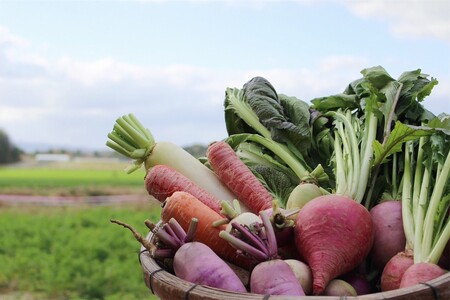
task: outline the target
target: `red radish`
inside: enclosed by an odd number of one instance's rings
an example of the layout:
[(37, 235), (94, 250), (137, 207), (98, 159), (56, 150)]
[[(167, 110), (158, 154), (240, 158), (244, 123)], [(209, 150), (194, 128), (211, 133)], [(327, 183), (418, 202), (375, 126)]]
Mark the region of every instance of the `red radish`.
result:
[(400, 284), (400, 288), (409, 287), (421, 283), (423, 283), (436, 278), (445, 274), (447, 271), (441, 268), (437, 265), (432, 263), (421, 262), (412, 265), (405, 271), (402, 277)]
[(385, 291), (394, 290), (400, 288), (401, 279), (404, 273), (408, 268), (414, 264), (413, 257), (413, 253), (410, 251), (403, 251), (405, 252), (400, 252), (390, 259), (384, 268), (381, 277), (381, 291)]
[(193, 241), (198, 220), (194, 218), (191, 223), (187, 234), (175, 219), (171, 220), (158, 229), (155, 224), (152, 231), (159, 240), (156, 245), (149, 245), (150, 242), (143, 237), (138, 233), (129, 225), (116, 220), (111, 220), (111, 222), (116, 223), (130, 229), (135, 237), (149, 252), (154, 258), (158, 258), (158, 253), (167, 253), (166, 250), (170, 250), (174, 253), (173, 260), (173, 269), (176, 276), (189, 282), (222, 289), (235, 292), (247, 292), (246, 288), (234, 271), (207, 246), (202, 243)]
[(166, 223), (172, 218), (176, 219), (183, 229), (187, 231), (192, 218), (197, 218), (199, 221), (195, 237), (195, 241), (199, 241), (207, 245), (223, 259), (246, 269), (248, 269), (254, 266), (254, 262), (248, 258), (237, 253), (235, 249), (226, 241), (219, 237), (219, 232), (225, 229), (226, 225), (217, 226), (213, 226), (214, 222), (223, 218), (223, 216), (216, 212), (193, 196), (186, 192), (176, 192), (164, 201), (161, 213), (161, 222)]
[(218, 141), (209, 145), (207, 151), (207, 158), (212, 168), (221, 180), (237, 197), (250, 211), (257, 214), (261, 211), (272, 207), (272, 196), (258, 179), (238, 156), (230, 145), (223, 141)]
[(262, 225), (259, 223), (254, 224), (250, 227), (245, 227), (238, 223), (232, 221), (233, 230), (230, 234), (223, 229), (220, 233), (220, 237), (227, 241), (236, 248), (259, 261), (259, 262), (252, 271), (250, 277), (250, 292), (265, 295), (283, 295), (300, 296), (305, 295), (301, 285), (290, 266), (285, 262), (279, 258), (277, 251), (278, 249), (274, 230), (267, 213), (261, 210), (260, 215)]
[(155, 197), (158, 201), (163, 202), (175, 192), (180, 191), (188, 192), (202, 202), (218, 213), (220, 213), (221, 209), (220, 201), (205, 190), (201, 188), (182, 174), (175, 170), (165, 165), (156, 165), (148, 171), (145, 177), (145, 185), (146, 189), (151, 196)]
[(404, 250), (406, 243), (406, 239), (403, 226), (402, 213), (402, 205), (401, 201), (390, 200), (379, 203), (370, 210), (371, 217), (374, 225), (374, 242), (371, 250), (370, 257), (374, 266), (379, 270), (382, 271), (387, 262), (395, 255)]
[(348, 197), (333, 194), (318, 197), (310, 201), (299, 211), (295, 223), (295, 243), (300, 255), (311, 268), (313, 276), (313, 294), (318, 295), (322, 293), (329, 281), (340, 275), (349, 272), (360, 264), (365, 258), (371, 249), (373, 241), (373, 225), (369, 213), (365, 207)]

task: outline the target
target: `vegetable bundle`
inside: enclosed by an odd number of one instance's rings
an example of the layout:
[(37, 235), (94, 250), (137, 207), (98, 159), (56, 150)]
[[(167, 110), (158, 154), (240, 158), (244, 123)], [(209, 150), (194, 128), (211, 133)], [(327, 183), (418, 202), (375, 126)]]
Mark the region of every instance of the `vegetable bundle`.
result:
[(131, 172), (144, 165), (146, 169), (145, 187), (149, 194), (162, 203), (161, 227), (150, 227), (159, 242), (148, 247), (150, 255), (169, 271), (184, 270), (182, 278), (198, 284), (215, 285), (219, 278), (208, 283), (199, 279), (198, 272), (209, 272), (194, 265), (194, 256), (176, 269), (166, 261), (171, 258), (168, 246), (183, 245), (193, 219), (198, 221), (196, 234), (188, 243), (198, 242), (212, 250), (197, 252), (206, 260), (214, 261), (215, 267), (225, 262), (239, 271), (241, 282), (233, 281), (232, 286), (245, 291), (264, 294), (353, 296), (406, 287), (441, 276), (450, 268), (450, 117), (446, 112), (436, 116), (426, 109), (422, 103), (438, 82), (419, 70), (405, 72), (395, 79), (379, 66), (361, 70), (362, 77), (353, 81), (340, 93), (310, 100), (310, 104), (298, 98), (278, 93), (267, 79), (260, 77), (252, 78), (240, 88), (227, 88), (225, 92), (224, 115), (228, 136), (210, 143), (205, 157), (197, 159), (178, 146), (168, 142), (155, 142), (151, 133), (131, 114), (118, 119), (106, 145), (135, 161), (126, 171)]

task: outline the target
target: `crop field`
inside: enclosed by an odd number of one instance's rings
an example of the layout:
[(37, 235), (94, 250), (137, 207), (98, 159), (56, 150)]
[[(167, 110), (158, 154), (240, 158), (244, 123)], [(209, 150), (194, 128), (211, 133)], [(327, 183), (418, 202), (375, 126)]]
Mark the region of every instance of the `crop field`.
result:
[(6, 167), (0, 168), (0, 194), (18, 194), (49, 195), (53, 194), (64, 195), (93, 195), (141, 193), (143, 189), (144, 170), (140, 170), (130, 174), (124, 173), (125, 164), (85, 164), (81, 163), (77, 164), (68, 164), (53, 164), (40, 166)]
[[(149, 200), (116, 205), (96, 206), (82, 204), (70, 206), (8, 205), (0, 203), (0, 281), (0, 299), (153, 299), (157, 299), (145, 286), (138, 256), (140, 246), (128, 230), (108, 222), (112, 217), (131, 224), (144, 235), (148, 230), (142, 222), (148, 218), (156, 223), (159, 219), (160, 209), (159, 203)], [(143, 172), (126, 175), (121, 166), (110, 167), (90, 165), (89, 167), (76, 165), (66, 167), (56, 166), (33, 166), (0, 168), (0, 194), (43, 195), (76, 195), (139, 193), (143, 192)]]

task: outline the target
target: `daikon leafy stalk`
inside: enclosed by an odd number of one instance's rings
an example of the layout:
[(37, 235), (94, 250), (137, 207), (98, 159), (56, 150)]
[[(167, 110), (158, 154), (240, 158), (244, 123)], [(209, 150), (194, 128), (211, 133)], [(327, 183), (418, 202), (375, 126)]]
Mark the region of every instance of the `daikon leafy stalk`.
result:
[[(388, 191), (377, 190), (376, 186), (395, 186), (385, 182), (379, 185), (380, 180), (386, 179), (378, 176), (382, 165), (391, 162), (392, 155), (400, 151), (404, 143), (428, 135), (429, 132), (416, 128), (424, 121), (429, 120), (435, 116), (427, 111), (420, 103), (428, 95), (437, 82), (434, 78), (430, 80), (418, 70), (403, 73), (397, 80), (390, 76), (383, 67), (378, 66), (361, 70), (363, 77), (350, 83), (343, 93), (311, 100), (313, 109), (323, 118), (328, 118), (332, 125), (330, 129), (334, 136), (334, 147), (331, 161), (334, 166), (334, 174), (336, 178), (336, 191), (351, 197), (369, 208), (376, 204), (381, 194)], [(317, 147), (317, 151), (329, 151), (328, 148)], [(322, 125), (327, 123), (322, 119)]]
[(432, 120), (421, 129), (430, 132), (430, 135), (421, 137), (418, 141), (408, 141), (404, 148), (405, 163), (402, 181), (402, 206), (403, 224), (407, 241), (406, 248), (413, 250), (415, 263), (422, 262), (437, 263), (450, 237), (450, 221), (448, 214), (450, 203), (450, 115), (442, 114), (436, 118)]

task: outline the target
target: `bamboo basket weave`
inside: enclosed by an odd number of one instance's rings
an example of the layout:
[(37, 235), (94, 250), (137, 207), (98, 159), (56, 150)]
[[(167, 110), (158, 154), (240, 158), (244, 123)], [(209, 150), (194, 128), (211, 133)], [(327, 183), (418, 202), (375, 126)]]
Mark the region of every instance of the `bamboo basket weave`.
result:
[[(139, 259), (143, 272), (145, 284), (151, 292), (163, 300), (247, 300), (319, 300), (379, 300), (393, 299), (398, 300), (450, 300), (450, 272), (440, 277), (430, 281), (410, 287), (391, 291), (370, 294), (353, 297), (348, 296), (344, 297), (332, 296), (280, 296), (262, 295), (250, 293), (240, 293), (227, 291), (202, 285), (197, 285), (181, 279), (166, 270), (151, 257), (146, 249), (142, 247), (139, 253)], [(154, 237), (151, 231), (146, 238), (150, 240)]]

